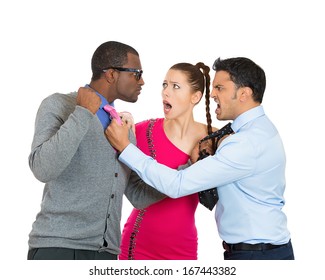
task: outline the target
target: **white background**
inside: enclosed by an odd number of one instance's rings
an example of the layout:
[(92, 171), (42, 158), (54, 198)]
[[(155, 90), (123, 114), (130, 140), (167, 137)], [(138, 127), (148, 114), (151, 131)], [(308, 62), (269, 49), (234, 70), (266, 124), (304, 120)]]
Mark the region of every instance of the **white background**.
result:
[[(324, 221), (323, 199), (324, 147), (321, 141), (324, 121), (324, 33), (325, 21), (321, 1), (251, 1), (188, 0), (184, 1), (107, 0), (61, 1), (14, 0), (0, 2), (1, 49), (0, 54), (1, 88), (1, 215), (1, 272), (10, 280), (22, 275), (54, 277), (78, 275), (78, 279), (87, 279), (87, 265), (45, 262), (41, 264), (26, 262), (28, 234), (40, 206), (43, 185), (34, 178), (28, 166), (28, 157), (32, 140), (36, 112), (43, 98), (55, 92), (68, 93), (91, 81), (90, 59), (95, 49), (102, 43), (109, 40), (120, 41), (131, 45), (139, 51), (144, 71), (145, 85), (137, 103), (131, 104), (116, 102), (117, 109), (131, 111), (136, 122), (153, 117), (163, 117), (163, 113), (160, 94), (162, 81), (169, 67), (178, 62), (195, 62), (202, 61), (211, 66), (217, 57), (248, 56), (265, 70), (267, 77), (267, 87), (263, 103), (265, 111), (278, 128), (284, 143), (287, 155), (287, 182), (285, 211), (287, 216), (296, 258), (294, 263), (263, 262), (237, 263), (239, 279), (261, 275), (265, 278), (282, 275), (295, 276), (317, 275), (312, 279), (323, 279)], [(221, 243), (214, 220), (214, 214), (200, 206), (197, 211), (197, 224), (199, 235), (199, 259), (195, 265), (230, 265), (223, 261)], [(203, 101), (195, 110), (195, 119), (204, 122), (205, 117)], [(127, 200), (124, 205), (122, 227), (131, 209)], [(147, 265), (174, 266), (176, 262), (146, 262)], [(213, 101), (211, 110), (215, 127), (221, 127), (224, 123), (215, 120)], [(130, 262), (118, 263), (113, 266), (137, 265)], [(190, 261), (180, 265), (194, 265)]]

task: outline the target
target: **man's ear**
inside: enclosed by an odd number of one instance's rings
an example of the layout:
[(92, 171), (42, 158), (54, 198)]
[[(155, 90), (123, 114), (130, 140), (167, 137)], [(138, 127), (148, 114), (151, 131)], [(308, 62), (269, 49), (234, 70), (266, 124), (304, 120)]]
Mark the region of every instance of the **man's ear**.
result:
[(104, 74), (105, 78), (109, 83), (113, 83), (115, 81), (115, 77), (114, 73), (115, 73), (117, 72), (113, 69), (108, 69)]
[(252, 98), (253, 91), (252, 90), (250, 87), (241, 87), (240, 90), (239, 97), (240, 101), (244, 102)]

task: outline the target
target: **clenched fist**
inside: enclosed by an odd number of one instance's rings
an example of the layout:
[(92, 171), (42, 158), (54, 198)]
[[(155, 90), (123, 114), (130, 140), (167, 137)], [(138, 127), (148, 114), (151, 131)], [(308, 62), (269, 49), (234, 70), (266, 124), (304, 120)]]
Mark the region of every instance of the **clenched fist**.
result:
[(81, 106), (87, 109), (94, 114), (97, 112), (101, 104), (101, 100), (99, 96), (97, 95), (93, 89), (85, 87), (80, 87), (78, 91), (77, 100), (77, 105)]

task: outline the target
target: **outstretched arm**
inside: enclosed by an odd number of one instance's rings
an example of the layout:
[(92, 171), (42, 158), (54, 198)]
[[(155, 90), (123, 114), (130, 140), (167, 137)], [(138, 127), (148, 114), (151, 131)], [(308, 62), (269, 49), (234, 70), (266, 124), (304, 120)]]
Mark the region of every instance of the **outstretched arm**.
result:
[(215, 187), (222, 186), (231, 183), (244, 177), (249, 176), (255, 167), (254, 149), (250, 143), (244, 140), (240, 141), (230, 141), (231, 137), (226, 140), (227, 144), (222, 145), (215, 155), (203, 159), (183, 170), (176, 170), (159, 163), (139, 150), (136, 146), (130, 143), (127, 137), (128, 128), (124, 126), (118, 126), (116, 122), (113, 122), (106, 131), (105, 133), (109, 141), (120, 153), (119, 160), (133, 170), (148, 184), (154, 187), (154, 188), (170, 197), (175, 198), (180, 197)]

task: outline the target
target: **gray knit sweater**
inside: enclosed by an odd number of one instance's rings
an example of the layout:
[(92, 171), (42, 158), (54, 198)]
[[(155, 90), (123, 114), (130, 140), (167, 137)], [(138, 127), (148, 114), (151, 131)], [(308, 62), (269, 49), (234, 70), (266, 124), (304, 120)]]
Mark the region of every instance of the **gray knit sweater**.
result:
[[(76, 106), (76, 100), (77, 92), (67, 94), (53, 94), (42, 101), (36, 117), (35, 130), (29, 161), (30, 167), (36, 178), (45, 183), (40, 211), (37, 215), (29, 237), (29, 248), (50, 247), (58, 247), (102, 251), (104, 250), (114, 254), (119, 254), (120, 238), (121, 234), (120, 228), (122, 201), (124, 192), (135, 207), (143, 208), (163, 198), (164, 196), (143, 183), (139, 178), (124, 165), (117, 160), (117, 154), (105, 137), (102, 125), (97, 116), (81, 106)], [(130, 129), (130, 139), (134, 144), (135, 138)]]

